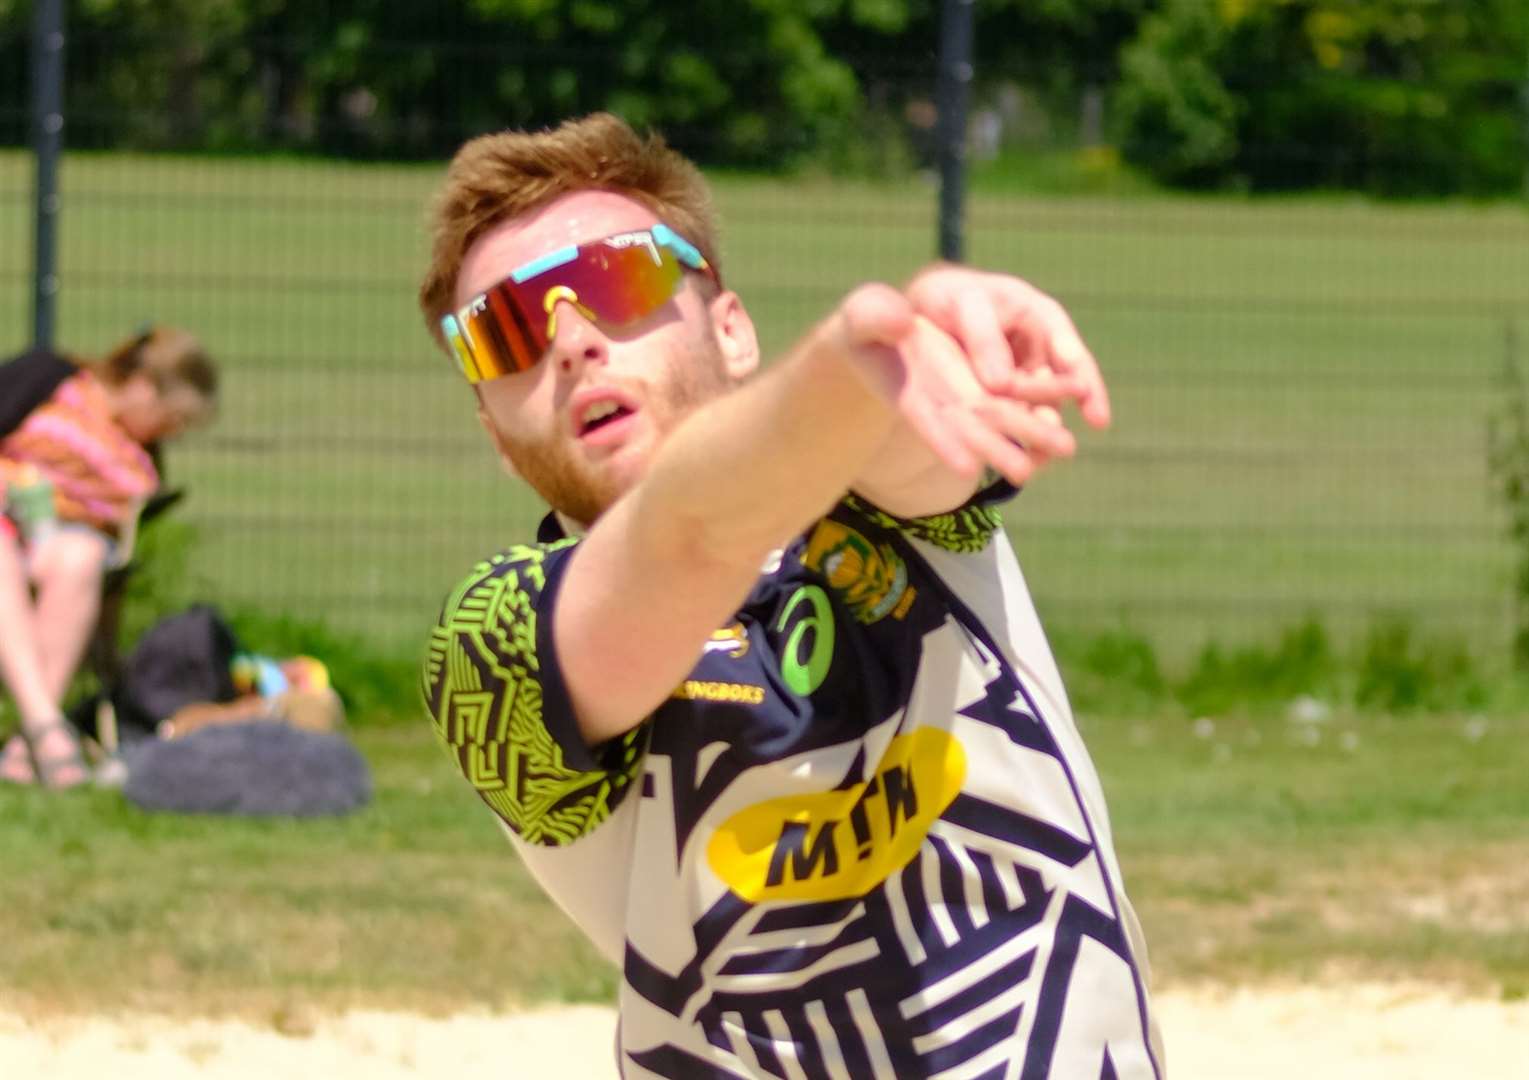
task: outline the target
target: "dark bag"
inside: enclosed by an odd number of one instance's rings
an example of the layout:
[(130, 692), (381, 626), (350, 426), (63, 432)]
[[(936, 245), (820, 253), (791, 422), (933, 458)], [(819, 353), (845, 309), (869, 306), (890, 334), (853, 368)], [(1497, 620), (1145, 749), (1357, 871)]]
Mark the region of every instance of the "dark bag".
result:
[(0, 438), (11, 433), (37, 408), (49, 399), (61, 383), (80, 370), (77, 366), (58, 355), (42, 349), (34, 349), (0, 365)]
[(111, 696), (121, 736), (153, 735), (158, 723), (190, 703), (232, 701), (237, 695), (232, 678), (231, 663), (240, 646), (234, 634), (215, 609), (207, 605), (198, 605), (162, 620), (145, 632), (123, 664)]

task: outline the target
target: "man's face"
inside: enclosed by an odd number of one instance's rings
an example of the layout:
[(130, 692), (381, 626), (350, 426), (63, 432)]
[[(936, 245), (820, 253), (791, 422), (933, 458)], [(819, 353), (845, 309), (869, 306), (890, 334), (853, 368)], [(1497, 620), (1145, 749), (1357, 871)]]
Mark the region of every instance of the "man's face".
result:
[[(597, 325), (566, 300), (556, 306), (556, 336), (535, 368), (479, 383), (480, 417), (507, 465), (530, 484), (554, 509), (588, 526), (642, 475), (662, 439), (695, 407), (725, 392), (758, 362), (752, 327), (732, 293), (708, 301), (701, 276), (686, 272), (673, 299), (635, 325), (616, 330)], [(459, 308), (518, 268), (551, 251), (659, 223), (651, 212), (629, 198), (602, 190), (569, 194), (525, 216), (503, 222), (479, 238), (468, 251), (459, 274), (452, 305)]]

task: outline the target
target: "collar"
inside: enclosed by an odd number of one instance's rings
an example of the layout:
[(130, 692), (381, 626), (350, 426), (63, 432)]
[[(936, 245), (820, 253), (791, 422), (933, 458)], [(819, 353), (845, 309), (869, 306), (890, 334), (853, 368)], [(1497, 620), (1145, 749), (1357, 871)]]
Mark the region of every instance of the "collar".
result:
[(551, 511), (543, 518), (538, 527), (536, 537), (538, 543), (549, 544), (571, 537), (582, 538), (586, 530), (572, 519), (556, 511)]

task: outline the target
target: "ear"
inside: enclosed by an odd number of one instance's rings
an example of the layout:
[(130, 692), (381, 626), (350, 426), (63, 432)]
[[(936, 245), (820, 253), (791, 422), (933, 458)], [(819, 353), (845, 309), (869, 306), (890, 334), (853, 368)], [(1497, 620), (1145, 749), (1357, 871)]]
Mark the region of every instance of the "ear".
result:
[(723, 291), (709, 302), (712, 327), (729, 377), (735, 381), (741, 381), (753, 373), (760, 364), (760, 351), (755, 327), (740, 298), (733, 291)]
[(518, 471), (514, 466), (498, 428), (485, 405), (480, 391), (475, 390), (477, 397), (477, 417), (491, 441), (504, 471), (513, 478), (522, 479)]

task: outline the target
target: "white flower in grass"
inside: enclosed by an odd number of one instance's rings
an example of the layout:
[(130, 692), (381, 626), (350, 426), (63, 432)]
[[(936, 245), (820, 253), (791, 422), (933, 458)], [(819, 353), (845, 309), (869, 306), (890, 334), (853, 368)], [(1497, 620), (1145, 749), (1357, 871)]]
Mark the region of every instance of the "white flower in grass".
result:
[(1325, 723), (1331, 718), (1332, 710), (1330, 704), (1309, 695), (1301, 695), (1291, 701), (1287, 711), (1287, 717), (1294, 724), (1313, 725)]

